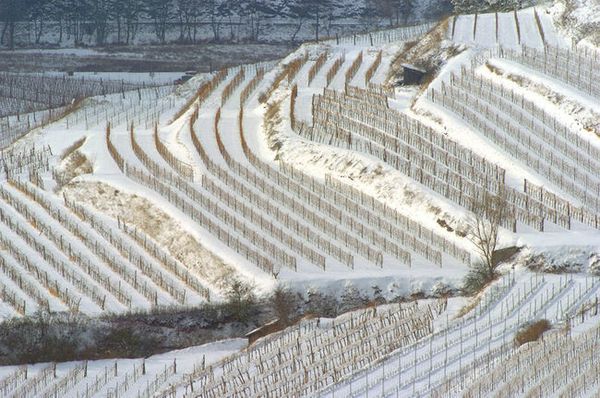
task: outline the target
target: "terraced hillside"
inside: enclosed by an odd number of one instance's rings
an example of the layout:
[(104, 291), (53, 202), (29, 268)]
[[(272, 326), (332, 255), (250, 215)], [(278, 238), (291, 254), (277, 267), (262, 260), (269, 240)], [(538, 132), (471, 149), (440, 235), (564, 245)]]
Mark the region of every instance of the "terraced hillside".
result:
[[(33, 130), (4, 150), (0, 202), (1, 315), (6, 318), (31, 314), (39, 309), (96, 315), (141, 310), (191, 307), (210, 300), (220, 301), (236, 280), (250, 284), (262, 295), (281, 285), (298, 292), (323, 291), (339, 294), (351, 285), (366, 293), (379, 289), (387, 299), (412, 296), (442, 297), (366, 309), (331, 319), (308, 319), (250, 345), (239, 341), (218, 349), (206, 348), (215, 361), (184, 352), (166, 354), (146, 372), (141, 359), (0, 369), (0, 386), (7, 395), (209, 396), (490, 396), (589, 396), (596, 388), (595, 342), (600, 282), (597, 276), (600, 241), (598, 150), (600, 88), (594, 67), (599, 51), (591, 46), (567, 46), (571, 39), (556, 28), (546, 7), (509, 13), (457, 17), (431, 25), (371, 33), (328, 42), (306, 44), (280, 62), (246, 65), (197, 76), (181, 87), (155, 87), (92, 98), (45, 127)], [(498, 197), (504, 210), (498, 246), (518, 249), (499, 269), (503, 275), (474, 298), (446, 298), (461, 287), (464, 276), (481, 261), (473, 241), (472, 223), (486, 197)], [(542, 319), (552, 327), (541, 342), (515, 345), (515, 336)], [(395, 85), (407, 63), (430, 70), (421, 85)]]

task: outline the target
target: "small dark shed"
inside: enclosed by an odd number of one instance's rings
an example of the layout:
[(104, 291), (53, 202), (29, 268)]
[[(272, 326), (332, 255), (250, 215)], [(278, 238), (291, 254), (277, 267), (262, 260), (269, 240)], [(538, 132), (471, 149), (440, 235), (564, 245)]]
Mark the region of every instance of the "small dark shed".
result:
[(403, 84), (410, 85), (417, 84), (421, 84), (427, 72), (425, 69), (413, 65), (407, 64), (402, 64), (403, 72)]
[(178, 79), (174, 81), (174, 84), (179, 85), (184, 83), (190, 80), (193, 76), (194, 75), (190, 75), (186, 74), (187, 75), (184, 75)]
[(251, 345), (260, 338), (279, 331), (283, 329), (284, 327), (283, 323), (278, 319), (276, 319), (262, 326), (251, 331), (244, 336), (248, 339), (248, 344)]

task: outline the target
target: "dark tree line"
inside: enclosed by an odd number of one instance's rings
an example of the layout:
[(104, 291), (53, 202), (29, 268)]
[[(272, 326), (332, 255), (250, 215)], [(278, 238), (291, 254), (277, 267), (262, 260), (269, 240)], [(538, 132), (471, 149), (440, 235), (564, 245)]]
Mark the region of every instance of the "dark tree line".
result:
[(367, 0), (364, 10), (365, 14), (374, 16), (389, 21), (389, 26), (406, 24), (418, 0)]
[[(60, 44), (66, 37), (77, 45), (83, 43), (85, 37), (92, 38), (96, 45), (108, 44), (109, 37), (118, 44), (131, 44), (142, 26), (151, 26), (157, 41), (163, 43), (167, 41), (167, 33), (176, 28), (180, 42), (197, 42), (199, 38), (199, 24), (209, 25), (214, 42), (241, 36), (238, 30), (244, 27), (248, 41), (258, 41), (263, 33), (264, 23), (276, 17), (293, 20), (297, 28), (292, 41), (303, 26), (310, 25), (317, 40), (329, 34), (331, 23), (340, 18), (376, 18), (387, 21), (392, 25), (407, 23), (417, 0), (359, 0), (358, 5), (347, 0), (0, 0), (0, 45), (15, 48), (18, 28), (25, 22), (32, 42), (40, 45), (51, 24)], [(447, 0), (424, 0), (430, 3), (443, 3)]]
[(542, 3), (540, 0), (451, 0), (454, 9), (456, 13), (470, 13), (499, 12), (503, 12), (516, 9), (520, 9)]

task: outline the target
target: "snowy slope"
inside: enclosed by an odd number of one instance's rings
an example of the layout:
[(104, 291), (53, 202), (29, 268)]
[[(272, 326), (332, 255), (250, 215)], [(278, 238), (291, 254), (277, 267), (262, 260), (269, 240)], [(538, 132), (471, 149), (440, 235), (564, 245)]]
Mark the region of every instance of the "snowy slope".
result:
[[(0, 187), (0, 253), (1, 317), (21, 316), (42, 309), (100, 314), (169, 306), (192, 306), (209, 299), (220, 300), (236, 278), (253, 285), (258, 294), (267, 294), (281, 283), (303, 294), (312, 290), (338, 295), (349, 286), (369, 294), (377, 286), (386, 298), (441, 294), (458, 288), (478, 256), (469, 238), (472, 203), (484, 194), (500, 196), (509, 212), (502, 222), (500, 247), (521, 246), (520, 254), (500, 269), (504, 275), (471, 302), (431, 300), (412, 305), (364, 310), (340, 319), (306, 321), (210, 368), (200, 369), (196, 353), (176, 353), (148, 361), (152, 375), (140, 375), (140, 360), (126, 361), (127, 375), (111, 375), (109, 362), (94, 364), (94, 374), (82, 377), (82, 364), (58, 365), (61, 380), (53, 379), (54, 366), (36, 365), (33, 378), (23, 381), (23, 369), (3, 369), (13, 390), (79, 396), (94, 378), (96, 393), (114, 388), (120, 394), (138, 389), (140, 396), (232, 395), (355, 396), (452, 396), (486, 387), (482, 369), (506, 370), (505, 361), (536, 358), (537, 352), (514, 348), (514, 334), (529, 321), (548, 319), (556, 329), (569, 328), (573, 335), (555, 337), (581, 351), (588, 347), (597, 322), (598, 254), (600, 247), (600, 164), (599, 87), (595, 48), (567, 48), (570, 39), (559, 32), (545, 7), (509, 13), (458, 16), (430, 31), (430, 25), (302, 46), (280, 62), (243, 66), (196, 77), (183, 86), (147, 89), (86, 99), (80, 108), (17, 141), (2, 157), (7, 166)], [(442, 66), (425, 86), (390, 87), (387, 82), (398, 73), (397, 64), (428, 55)], [(541, 374), (535, 373), (521, 388), (533, 393), (546, 390)], [(572, 378), (560, 391), (589, 391), (582, 378)], [(217, 351), (238, 351), (246, 343), (238, 342)], [(593, 355), (580, 365), (593, 374)], [(174, 366), (177, 355), (183, 358), (184, 371)], [(554, 363), (547, 372), (560, 373)], [(553, 348), (561, 359), (559, 344)]]
[(51, 397), (58, 394), (65, 397), (90, 396), (131, 396), (150, 397), (168, 386), (185, 380), (184, 375), (191, 374), (217, 363), (224, 358), (245, 348), (247, 344), (246, 339), (234, 339), (193, 347), (152, 356), (148, 358), (122, 359), (114, 359), (93, 361), (60, 363), (43, 363), (32, 365), (5, 367), (0, 368), (0, 380), (3, 396), (38, 396)]
[(554, 46), (564, 46), (569, 44), (569, 40), (558, 33), (549, 10), (544, 6), (511, 12), (494, 13), (471, 15), (461, 15), (454, 17), (449, 26), (448, 35), (452, 42), (471, 45), (482, 48), (500, 46), (508, 48), (517, 48), (523, 45), (531, 47), (540, 47), (545, 45)]
[[(458, 287), (474, 256), (472, 244), (458, 233), (465, 229), (469, 213), (435, 184), (418, 181), (417, 175), (403, 173), (373, 152), (341, 146), (333, 140), (311, 142), (306, 127), (312, 125), (315, 102), (333, 101), (335, 97), (317, 97), (325, 89), (344, 92), (346, 85), (374, 91), (368, 98), (347, 96), (345, 106), (361, 107), (360, 101), (377, 100), (390, 104), (384, 115), (428, 128), (436, 138), (440, 133), (459, 145), (452, 156), (470, 156), (483, 166), (496, 168), (517, 195), (523, 195), (523, 181), (542, 186), (579, 206), (583, 203), (541, 172), (513, 158), (466, 121), (460, 121), (445, 106), (421, 96), (413, 107), (416, 91), (400, 90), (387, 100), (378, 84), (385, 83), (393, 59), (403, 50), (403, 43), (421, 35), (431, 26), (377, 33), (319, 45), (306, 45), (274, 67), (270, 62), (198, 77), (179, 89), (157, 88), (87, 100), (83, 107), (56, 123), (16, 143), (16, 148), (28, 149), (29, 143), (51, 148), (54, 158), (30, 179), (46, 191), (56, 189), (58, 194), (85, 207), (61, 210), (78, 214), (80, 221), (67, 226), (69, 246), (56, 238), (48, 244), (60, 259), (65, 251), (80, 247), (78, 267), (100, 285), (84, 294), (100, 303), (107, 297), (133, 307), (171, 304), (192, 305), (199, 292), (219, 298), (231, 278), (240, 277), (267, 293), (278, 280), (300, 291), (316, 288), (339, 292), (347, 282), (366, 289), (378, 284), (389, 297), (430, 290), (437, 283)], [(560, 42), (547, 13), (542, 10), (528, 9), (513, 13), (460, 16), (448, 24), (453, 43), (473, 44), (476, 51), (467, 51), (449, 63), (429, 86), (438, 91), (474, 59), (481, 63), (486, 54), (480, 51), (499, 43), (504, 47), (518, 47), (520, 34), (524, 45), (540, 47), (542, 35), (552, 43)], [(545, 240), (547, 236), (576, 241), (579, 224), (574, 221), (573, 232), (566, 232), (546, 220), (546, 232), (539, 240), (534, 232), (540, 215), (519, 222), (516, 236), (505, 231), (501, 239), (504, 245)], [(97, 249), (96, 236), (83, 238), (72, 235), (77, 229), (93, 227), (88, 218), (98, 211), (106, 214), (106, 229), (117, 224), (113, 242), (101, 241), (111, 255), (88, 252)], [(133, 301), (119, 290), (102, 287), (105, 270), (91, 271), (85, 262), (100, 255), (111, 270), (143, 297)], [(401, 139), (398, 143), (409, 152), (425, 148)], [(140, 256), (137, 262), (117, 259), (131, 250)], [(74, 275), (66, 274), (75, 291), (85, 289)], [(381, 217), (382, 203), (391, 208), (392, 222)], [(278, 123), (265, 111), (278, 103)], [(292, 110), (288, 93), (294, 85), (298, 87)], [(54, 259), (40, 269), (61, 269)], [(136, 243), (125, 237), (128, 231), (138, 231)], [(140, 211), (130, 212), (126, 202), (134, 203)], [(365, 197), (355, 198), (353, 188), (366, 193)], [(158, 255), (148, 241), (163, 247)], [(47, 288), (51, 285), (37, 275), (36, 280)], [(291, 127), (288, 115), (293, 113), (296, 125)], [(343, 123), (358, 126), (351, 116)], [(71, 169), (78, 161), (88, 168)], [(460, 173), (460, 166), (451, 166), (450, 172)], [(372, 115), (363, 115), (360, 120), (364, 124)], [(128, 246), (114, 246), (122, 238)], [(169, 267), (166, 274), (159, 270), (160, 265)], [(39, 230), (56, 222), (49, 219)], [(327, 134), (327, 121), (319, 119)], [(50, 191), (48, 200), (58, 204)], [(341, 211), (353, 213), (340, 219)], [(500, 84), (512, 87), (508, 81), (499, 80)], [(44, 257), (42, 245), (35, 250)], [(138, 282), (137, 271), (144, 275)]]
[[(259, 340), (248, 348), (244, 339), (225, 341), (154, 356), (146, 359), (122, 359), (0, 368), (0, 382), (4, 392), (10, 394), (36, 392), (37, 396), (51, 396), (56, 393), (72, 397), (87, 393), (171, 397), (218, 396), (224, 392), (230, 396), (260, 396), (264, 394), (304, 396), (459, 396), (461, 392), (469, 392), (478, 396), (513, 388), (516, 381), (523, 392), (550, 391), (570, 391), (570, 396), (585, 396), (593, 387), (594, 362), (597, 356), (598, 317), (595, 313), (600, 280), (581, 276), (535, 275), (517, 267), (471, 303), (463, 299), (437, 300), (422, 300), (416, 303), (386, 305), (352, 312), (333, 319), (307, 319), (292, 327)], [(517, 347), (514, 342), (515, 334), (524, 323), (546, 318), (556, 326), (544, 336), (544, 342), (536, 342)], [(567, 373), (586, 376), (548, 382), (547, 376)], [(566, 362), (549, 358), (566, 358), (571, 352), (580, 355), (579, 359)], [(488, 376), (492, 368), (501, 383), (490, 383)], [(546, 366), (518, 364), (533, 359)], [(530, 378), (524, 380), (518, 376), (526, 371)], [(502, 372), (511, 376), (503, 382)], [(26, 369), (28, 378), (22, 376)]]

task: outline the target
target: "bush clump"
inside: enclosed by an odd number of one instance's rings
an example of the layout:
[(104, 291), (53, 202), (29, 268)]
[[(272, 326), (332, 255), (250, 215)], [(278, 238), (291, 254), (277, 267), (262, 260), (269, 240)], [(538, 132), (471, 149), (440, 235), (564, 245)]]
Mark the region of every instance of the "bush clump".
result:
[(474, 295), (484, 289), (487, 285), (493, 281), (498, 278), (499, 274), (494, 270), (492, 271), (482, 263), (477, 263), (472, 266), (470, 270), (463, 280), (463, 285), (462, 289), (465, 294), (470, 295)]
[(551, 324), (548, 320), (544, 319), (540, 320), (526, 324), (516, 333), (515, 338), (515, 345), (520, 346), (529, 342), (536, 341), (547, 331), (551, 329)]

